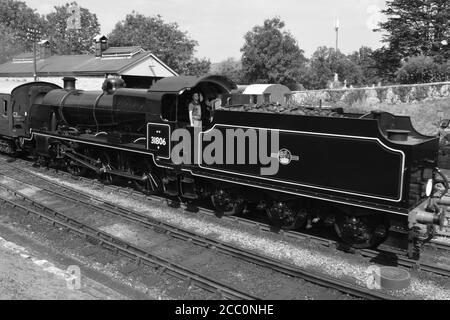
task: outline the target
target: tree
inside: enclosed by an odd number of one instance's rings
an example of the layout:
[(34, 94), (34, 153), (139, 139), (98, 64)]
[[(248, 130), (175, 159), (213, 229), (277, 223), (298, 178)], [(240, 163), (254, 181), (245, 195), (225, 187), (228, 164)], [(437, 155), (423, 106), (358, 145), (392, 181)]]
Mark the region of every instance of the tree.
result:
[(371, 48), (363, 46), (358, 50), (353, 53), (347, 57), (360, 68), (362, 75), (362, 83), (368, 85), (377, 83), (382, 80), (379, 75), (376, 62), (373, 56), (375, 52)]
[(0, 23), (0, 64), (8, 61), (12, 59), (16, 55), (20, 53), (24, 50), (25, 45), (18, 43), (16, 38), (14, 35), (17, 33), (9, 27), (7, 27)]
[(393, 0), (386, 3), (387, 7), (383, 12), (387, 17), (387, 21), (379, 24), (379, 28), (375, 31), (384, 31), (383, 41), (388, 44), (389, 50), (398, 55), (399, 59), (419, 55), (432, 56), (436, 59), (448, 59), (449, 55), (449, 46), (443, 45), (442, 41), (450, 39), (450, 2), (447, 0)]
[(274, 18), (265, 20), (263, 26), (256, 26), (244, 36), (245, 44), (241, 49), (242, 55), (242, 66), (244, 79), (248, 82), (253, 83), (278, 83), (286, 85), (292, 89), (295, 88), (297, 82), (305, 65), (306, 59), (293, 36), (288, 32), (283, 30), (285, 23), (278, 18)]
[(132, 13), (127, 15), (124, 21), (117, 23), (114, 29), (109, 35), (109, 40), (111, 45), (120, 46), (134, 46), (138, 45), (147, 50), (152, 52), (173, 69), (180, 74), (194, 74), (204, 70), (208, 64), (205, 59), (201, 60), (195, 60), (194, 55), (194, 48), (198, 45), (197, 41), (190, 39), (186, 32), (180, 31), (177, 23), (166, 23), (160, 15), (148, 17), (133, 11)]
[(31, 50), (33, 43), (27, 39), (27, 29), (30, 27), (41, 29), (44, 22), (43, 18), (38, 15), (34, 10), (30, 8), (22, 1), (8, 0), (0, 0), (0, 63), (10, 60), (15, 55), (24, 51)]
[(26, 32), (28, 27), (39, 27), (42, 25), (43, 19), (32, 9), (27, 6), (25, 2), (12, 0), (0, 0), (0, 23), (11, 30), (13, 30), (16, 34), (15, 36), (25, 41), (26, 36)]
[(184, 73), (187, 75), (199, 76), (207, 74), (209, 72), (211, 65), (211, 63), (209, 59), (204, 58), (202, 59), (194, 58), (189, 61), (188, 62), (186, 66), (187, 71)]
[(432, 82), (436, 82), (440, 81), (445, 80), (446, 76), (446, 67), (436, 62), (430, 57), (421, 55), (409, 58), (397, 72), (397, 81), (403, 84), (427, 83)]
[(363, 73), (360, 67), (345, 55), (339, 51), (336, 52), (334, 48), (330, 48), (325, 46), (321, 46), (313, 54), (304, 73), (301, 78), (301, 81), (304, 86), (309, 89), (321, 89), (326, 88), (328, 83), (333, 79), (335, 74), (337, 73), (341, 81), (346, 81), (348, 85), (359, 85), (363, 84)]
[(67, 30), (67, 21), (70, 16), (68, 9), (71, 5), (76, 5), (76, 2), (71, 2), (61, 6), (54, 6), (55, 11), (46, 15), (45, 34), (51, 44), (53, 52), (60, 54), (82, 54), (94, 52), (93, 38), (100, 33), (100, 26), (96, 14), (91, 13), (88, 9), (80, 7), (81, 21), (81, 29), (77, 30)]
[(210, 73), (224, 76), (230, 79), (236, 83), (242, 83), (242, 62), (238, 61), (233, 58), (229, 58), (215, 65), (214, 68), (211, 68)]
[(378, 75), (382, 80), (386, 84), (392, 84), (396, 82), (396, 77), (397, 71), (401, 66), (402, 56), (397, 52), (388, 47), (384, 46), (374, 51), (372, 57), (375, 62), (375, 68), (377, 71)]

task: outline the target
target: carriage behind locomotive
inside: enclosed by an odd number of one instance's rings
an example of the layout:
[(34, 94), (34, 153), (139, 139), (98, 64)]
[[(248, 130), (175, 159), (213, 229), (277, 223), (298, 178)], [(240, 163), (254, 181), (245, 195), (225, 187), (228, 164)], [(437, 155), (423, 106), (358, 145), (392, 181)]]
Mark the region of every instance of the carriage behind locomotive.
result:
[[(375, 112), (365, 115), (340, 113), (338, 117), (307, 116), (284, 113), (245, 113), (233, 110), (233, 91), (237, 86), (222, 76), (201, 77), (171, 77), (160, 80), (148, 90), (125, 88), (121, 79), (107, 79), (101, 91), (84, 91), (75, 89), (75, 79), (65, 78), (64, 88), (44, 82), (29, 83), (15, 88), (10, 95), (1, 96), (4, 114), (0, 126), (2, 151), (10, 154), (29, 153), (43, 163), (65, 168), (75, 176), (94, 172), (106, 183), (124, 180), (145, 192), (162, 193), (189, 201), (209, 197), (218, 211), (224, 214), (239, 214), (246, 208), (262, 209), (278, 227), (296, 228), (320, 221), (335, 228), (341, 240), (356, 247), (374, 246), (384, 241), (392, 230), (405, 234), (411, 255), (419, 241), (433, 237), (436, 226), (444, 227), (447, 222), (445, 208), (441, 199), (449, 185), (437, 167), (438, 138), (421, 135), (413, 127), (409, 118), (396, 116), (383, 112)], [(268, 156), (278, 160), (276, 173), (266, 176), (260, 174), (261, 164), (241, 164), (192, 162), (186, 163), (174, 158), (172, 135), (179, 128), (191, 133), (190, 150), (183, 150), (179, 157), (193, 158), (197, 151), (193, 146), (200, 142), (200, 152), (208, 147), (200, 138), (212, 130), (223, 133), (230, 128), (237, 130), (276, 133), (278, 138), (276, 150), (271, 150)], [(206, 99), (220, 97), (222, 108), (204, 117), (203, 127), (198, 130), (189, 124), (188, 105), (193, 91), (201, 91)], [(260, 145), (260, 135), (253, 142), (250, 135), (244, 135), (244, 152), (248, 153), (252, 144)], [(444, 186), (444, 193), (435, 187), (439, 183)], [(238, 153), (238, 146), (234, 146), (233, 153)]]

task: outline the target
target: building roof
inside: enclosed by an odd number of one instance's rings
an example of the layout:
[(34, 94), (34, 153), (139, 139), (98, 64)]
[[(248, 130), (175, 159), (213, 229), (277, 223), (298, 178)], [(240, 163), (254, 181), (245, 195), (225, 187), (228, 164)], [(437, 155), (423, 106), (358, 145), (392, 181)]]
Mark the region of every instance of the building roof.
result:
[[(120, 74), (149, 59), (152, 59), (152, 63), (157, 62), (161, 68), (166, 70), (173, 76), (179, 75), (150, 52), (145, 52), (139, 47), (127, 47), (121, 48), (113, 47), (104, 51), (104, 54), (108, 52), (112, 53), (119, 52), (119, 56), (109, 57), (111, 56), (97, 57), (93, 54), (81, 55), (56, 55), (43, 59), (37, 60), (37, 71), (39, 76), (63, 76), (67, 75), (78, 76), (103, 76), (106, 74)], [(33, 66), (32, 55), (30, 59), (30, 54), (25, 53), (18, 56), (11, 61), (0, 65), (0, 77), (28, 77), (33, 75)], [(149, 76), (158, 77), (158, 75), (149, 71)]]
[(32, 59), (33, 59), (33, 53), (31, 52), (25, 52), (13, 57), (13, 60)]
[(94, 37), (94, 41), (96, 41), (96, 42), (101, 40), (105, 40), (109, 39), (105, 36), (106, 35), (100, 34)]
[(110, 47), (102, 53), (103, 56), (112, 55), (135, 54), (144, 50), (139, 46), (133, 46), (129, 47)]
[(264, 93), (270, 86), (273, 86), (270, 84), (254, 84), (246, 87), (243, 93), (243, 94), (248, 95), (260, 95)]
[(254, 85), (242, 86), (238, 89), (245, 95), (262, 95), (267, 93), (271, 94), (280, 93), (290, 93), (290, 89), (287, 87), (283, 85), (279, 84), (252, 84)]

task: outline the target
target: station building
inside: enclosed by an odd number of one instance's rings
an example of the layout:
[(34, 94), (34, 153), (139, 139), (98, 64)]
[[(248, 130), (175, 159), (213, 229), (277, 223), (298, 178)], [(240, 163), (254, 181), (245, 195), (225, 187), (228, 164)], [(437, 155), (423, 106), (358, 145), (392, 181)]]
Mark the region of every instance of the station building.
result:
[[(177, 76), (179, 75), (152, 53), (138, 46), (124, 47), (108, 47), (108, 40), (104, 35), (95, 37), (95, 54), (69, 55), (52, 55), (49, 41), (45, 40), (38, 43), (37, 58), (37, 76), (39, 81), (50, 82), (62, 86), (62, 78), (66, 76), (77, 77), (76, 88), (86, 90), (100, 90), (106, 77), (121, 77), (129, 88), (148, 88), (156, 81), (164, 77)], [(0, 91), (8, 92), (15, 87), (24, 83), (34, 81), (34, 61), (33, 53), (24, 53), (15, 57), (10, 61), (0, 65)]]

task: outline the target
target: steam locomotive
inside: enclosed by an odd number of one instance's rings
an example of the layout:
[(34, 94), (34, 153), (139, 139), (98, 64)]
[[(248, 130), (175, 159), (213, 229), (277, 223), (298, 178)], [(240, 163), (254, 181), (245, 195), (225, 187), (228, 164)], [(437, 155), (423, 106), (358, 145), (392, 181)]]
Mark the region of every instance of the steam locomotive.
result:
[[(65, 169), (74, 175), (96, 174), (105, 184), (126, 181), (145, 193), (159, 193), (189, 201), (209, 199), (217, 211), (225, 215), (237, 215), (249, 208), (266, 215), (277, 228), (296, 229), (318, 223), (333, 227), (342, 242), (357, 248), (375, 247), (386, 240), (393, 232), (403, 234), (410, 255), (415, 255), (422, 242), (432, 238), (437, 228), (447, 226), (446, 205), (441, 198), (448, 189), (448, 183), (437, 167), (439, 138), (421, 135), (414, 129), (409, 118), (376, 111), (365, 115), (345, 113), (339, 109), (336, 117), (303, 115), (288, 113), (238, 112), (233, 107), (233, 94), (238, 86), (223, 76), (192, 77), (180, 76), (161, 79), (148, 89), (128, 89), (121, 79), (106, 79), (101, 91), (77, 91), (74, 78), (64, 77), (64, 88), (45, 82), (27, 83), (16, 88), (8, 95), (0, 95), (4, 113), (0, 120), (0, 150), (15, 156), (22, 153), (34, 156), (37, 161)], [(194, 92), (200, 92), (210, 104), (206, 109), (203, 105), (201, 126), (192, 126), (190, 120), (191, 99)]]

